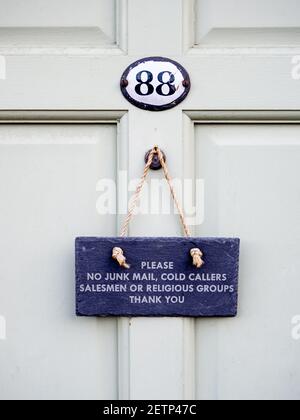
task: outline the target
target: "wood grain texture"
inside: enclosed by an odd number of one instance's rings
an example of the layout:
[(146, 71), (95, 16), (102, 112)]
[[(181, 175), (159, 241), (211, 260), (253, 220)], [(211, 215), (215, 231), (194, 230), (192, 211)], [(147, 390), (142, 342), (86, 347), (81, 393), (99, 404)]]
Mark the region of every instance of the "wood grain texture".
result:
[[(238, 291), (239, 239), (210, 238), (77, 238), (76, 243), (76, 314), (82, 316), (183, 316), (192, 317), (235, 316), (237, 312)], [(127, 259), (131, 266), (129, 270), (122, 269), (111, 257), (112, 249), (115, 245), (122, 248)], [(192, 260), (190, 256), (190, 248), (199, 247), (204, 253), (205, 266), (199, 270), (192, 265)], [(173, 262), (175, 266), (171, 269), (146, 269), (141, 267), (142, 262), (152, 262), (156, 263)], [(177, 290), (167, 291), (153, 290), (153, 287), (165, 288), (167, 285), (180, 288), (189, 287), (190, 291)], [(106, 279), (107, 273), (122, 274), (129, 278), (117, 280)], [(120, 285), (126, 285), (127, 291), (107, 291), (107, 285), (115, 286)], [(174, 275), (183, 275), (184, 279), (165, 280), (161, 278), (164, 273)], [(155, 280), (151, 279), (141, 280), (133, 279), (134, 274), (141, 275), (150, 273)], [(184, 302), (168, 303), (166, 296), (182, 297)], [(148, 303), (132, 303), (129, 296), (138, 296)], [(137, 292), (130, 291), (131, 285), (143, 285), (143, 291)], [(102, 275), (100, 280), (88, 280), (88, 273), (94, 275)], [(215, 279), (217, 275), (226, 276), (226, 280)], [(195, 275), (201, 275), (201, 279), (194, 279)], [(156, 302), (153, 302), (153, 297), (159, 298)]]

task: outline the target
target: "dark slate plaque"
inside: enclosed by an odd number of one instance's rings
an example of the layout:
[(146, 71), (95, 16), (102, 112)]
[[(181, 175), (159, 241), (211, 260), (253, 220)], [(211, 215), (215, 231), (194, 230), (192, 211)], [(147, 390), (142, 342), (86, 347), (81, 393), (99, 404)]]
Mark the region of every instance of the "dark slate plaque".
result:
[[(210, 238), (83, 238), (76, 238), (76, 313), (80, 316), (176, 316), (199, 317), (231, 317), (237, 315), (239, 254), (240, 239)], [(129, 270), (121, 267), (112, 258), (112, 249), (117, 246), (122, 248), (130, 266)], [(203, 253), (204, 266), (199, 269), (193, 266), (190, 250), (195, 247), (200, 248)]]

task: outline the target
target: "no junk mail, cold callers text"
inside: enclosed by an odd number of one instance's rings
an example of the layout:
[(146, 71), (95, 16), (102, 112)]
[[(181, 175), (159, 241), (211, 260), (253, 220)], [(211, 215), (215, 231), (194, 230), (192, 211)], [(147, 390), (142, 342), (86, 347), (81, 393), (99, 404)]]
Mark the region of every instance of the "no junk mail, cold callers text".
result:
[(233, 285), (227, 283), (228, 279), (226, 273), (217, 273), (193, 272), (186, 273), (180, 272), (174, 272), (174, 262), (171, 261), (167, 262), (143, 261), (140, 264), (140, 271), (133, 272), (129, 271), (119, 272), (96, 273), (92, 272), (87, 274), (85, 283), (80, 284), (79, 288), (81, 293), (127, 293), (129, 302), (134, 304), (159, 303), (184, 303), (184, 294), (195, 293), (234, 293), (235, 289)]

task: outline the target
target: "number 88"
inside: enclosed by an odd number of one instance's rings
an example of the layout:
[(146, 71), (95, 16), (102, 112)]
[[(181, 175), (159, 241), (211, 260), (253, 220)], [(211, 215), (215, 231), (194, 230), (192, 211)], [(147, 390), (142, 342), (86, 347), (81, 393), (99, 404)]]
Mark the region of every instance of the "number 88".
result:
[[(176, 88), (174, 84), (175, 80), (175, 77), (173, 73), (169, 71), (163, 71), (158, 74), (157, 78), (160, 83), (156, 89), (156, 93), (161, 96), (171, 96), (176, 92)], [(139, 83), (135, 86), (135, 90), (138, 95), (143, 96), (147, 96), (151, 95), (154, 91), (154, 87), (151, 83), (154, 79), (153, 75), (150, 71), (144, 70), (136, 74), (136, 79)], [(147, 92), (142, 92), (142, 86), (147, 86)], [(165, 83), (164, 78), (166, 74), (170, 77), (168, 79)], [(163, 87), (168, 86), (168, 92), (164, 92)], [(143, 75), (146, 74), (148, 79), (143, 80)]]

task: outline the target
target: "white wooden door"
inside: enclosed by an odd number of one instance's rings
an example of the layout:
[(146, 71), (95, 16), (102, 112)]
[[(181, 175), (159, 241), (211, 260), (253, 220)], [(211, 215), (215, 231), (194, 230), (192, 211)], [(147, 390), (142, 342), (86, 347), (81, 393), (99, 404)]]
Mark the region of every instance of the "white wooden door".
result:
[[(295, 0), (133, 0), (43, 1), (1, 0), (0, 35), (0, 177), (1, 206), (0, 215), (1, 248), (0, 304), (0, 398), (190, 399), (299, 398), (300, 381), (298, 328), (299, 320), (299, 218), (300, 202), (299, 177), (300, 137), (299, 114), (300, 73), (299, 2)], [(196, 235), (240, 236), (242, 241), (239, 318), (202, 320), (157, 318), (85, 319), (74, 316), (74, 237), (82, 235), (117, 235), (128, 197), (121, 187), (125, 171), (129, 180), (139, 178), (143, 167), (143, 155), (155, 143), (165, 150), (172, 175), (180, 180), (204, 180), (204, 198), (190, 218), (204, 219), (203, 224), (191, 226)], [(159, 113), (151, 113), (134, 108), (121, 96), (118, 78), (132, 61), (151, 55), (163, 55), (179, 61), (190, 73), (192, 85), (189, 97), (175, 109)], [(177, 216), (144, 214), (136, 217), (130, 228), (130, 235), (176, 236), (182, 234)], [(115, 200), (117, 214), (101, 215), (97, 212), (99, 180), (117, 181)]]

